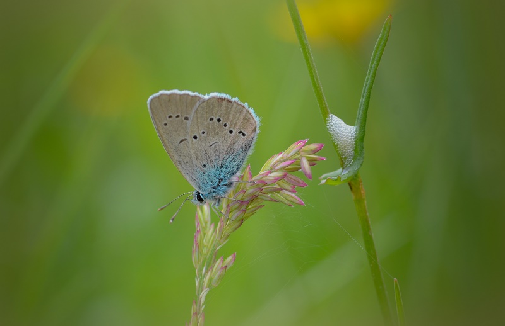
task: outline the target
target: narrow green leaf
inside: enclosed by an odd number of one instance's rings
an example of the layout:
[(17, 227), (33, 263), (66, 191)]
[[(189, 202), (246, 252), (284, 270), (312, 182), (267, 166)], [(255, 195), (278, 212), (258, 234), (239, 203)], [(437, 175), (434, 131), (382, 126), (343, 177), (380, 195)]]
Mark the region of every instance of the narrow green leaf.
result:
[(339, 185), (343, 183), (344, 183), (348, 182), (344, 180), (343, 182), (340, 178), (341, 177), (337, 177), (335, 178), (328, 178), (324, 179), (319, 183), (322, 184), (323, 184), (335, 186)]
[(405, 326), (405, 319), (404, 314), (403, 303), (401, 295), (399, 283), (397, 279), (395, 277), (394, 282), (395, 296), (397, 313), (398, 321), (398, 325), (401, 326)]
[(338, 169), (338, 170), (324, 174), (319, 179), (321, 180), (320, 184), (334, 185), (335, 186), (344, 183), (348, 182), (340, 179), (341, 173), (342, 173), (342, 169)]
[(357, 173), (364, 161), (364, 147), (365, 129), (367, 118), (367, 114), (372, 90), (377, 70), (388, 40), (391, 27), (392, 16), (390, 14), (384, 24), (375, 46), (369, 66), (361, 96), (355, 124), (356, 128), (356, 141), (353, 161), (351, 165), (343, 169), (341, 179), (346, 180), (357, 174)]

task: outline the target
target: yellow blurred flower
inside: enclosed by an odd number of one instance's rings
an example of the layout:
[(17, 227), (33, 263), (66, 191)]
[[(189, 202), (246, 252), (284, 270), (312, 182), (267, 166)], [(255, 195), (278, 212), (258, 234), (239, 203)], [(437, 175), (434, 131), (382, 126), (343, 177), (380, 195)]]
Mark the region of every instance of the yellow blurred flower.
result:
[[(337, 39), (346, 43), (356, 43), (376, 21), (378, 19), (382, 20), (386, 18), (387, 14), (386, 10), (390, 7), (392, 0), (299, 0), (297, 3), (306, 32), (311, 41), (321, 43), (333, 39)], [(275, 34), (285, 41), (296, 42), (296, 38), (290, 18), (285, 3), (276, 7), (272, 12), (270, 19), (271, 25)]]

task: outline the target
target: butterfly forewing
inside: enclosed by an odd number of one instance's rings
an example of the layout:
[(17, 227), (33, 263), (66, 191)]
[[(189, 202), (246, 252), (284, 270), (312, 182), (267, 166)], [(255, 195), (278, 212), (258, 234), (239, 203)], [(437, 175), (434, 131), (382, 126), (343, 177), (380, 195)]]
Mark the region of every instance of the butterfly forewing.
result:
[(197, 181), (194, 173), (195, 169), (195, 158), (191, 146), (191, 140), (188, 132), (193, 112), (197, 105), (204, 97), (199, 94), (190, 92), (172, 91), (162, 91), (150, 97), (148, 104), (151, 118), (163, 146), (170, 157), (174, 164), (192, 186), (198, 189), (199, 182)]
[(191, 140), (190, 147), (195, 157), (195, 162), (198, 162), (195, 173), (201, 181), (197, 186), (198, 189), (209, 188), (209, 185), (227, 181), (241, 169), (255, 141), (258, 130), (258, 121), (252, 110), (237, 100), (224, 96), (211, 94), (208, 98), (201, 101), (195, 108), (189, 128), (189, 132)]

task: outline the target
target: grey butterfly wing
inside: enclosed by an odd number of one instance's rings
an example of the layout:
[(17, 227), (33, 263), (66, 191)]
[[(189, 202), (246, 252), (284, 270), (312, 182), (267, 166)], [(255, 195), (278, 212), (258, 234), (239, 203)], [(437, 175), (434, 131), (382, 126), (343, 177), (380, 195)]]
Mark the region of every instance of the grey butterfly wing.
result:
[(177, 91), (163, 91), (151, 96), (148, 102), (150, 116), (159, 137), (166, 151), (177, 168), (190, 184), (196, 188), (198, 183), (193, 172), (195, 168), (194, 158), (190, 147), (191, 141), (188, 132), (191, 116), (196, 106), (204, 97), (197, 93)]
[[(204, 192), (213, 192), (209, 189), (221, 182), (226, 182), (241, 169), (255, 142), (259, 125), (258, 119), (252, 110), (239, 101), (220, 94), (211, 94), (209, 97), (198, 103), (194, 110), (189, 128), (190, 141), (189, 145), (196, 161), (195, 171), (198, 181), (196, 188)], [(226, 194), (217, 192), (216, 196), (223, 196)]]

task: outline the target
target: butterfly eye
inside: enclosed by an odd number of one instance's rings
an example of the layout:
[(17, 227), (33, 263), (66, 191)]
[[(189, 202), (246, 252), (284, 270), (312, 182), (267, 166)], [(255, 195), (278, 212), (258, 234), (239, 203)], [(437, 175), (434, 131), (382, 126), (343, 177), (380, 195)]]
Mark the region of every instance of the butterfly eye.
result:
[(204, 202), (204, 200), (200, 193), (201, 192), (196, 192), (196, 198), (198, 202)]

